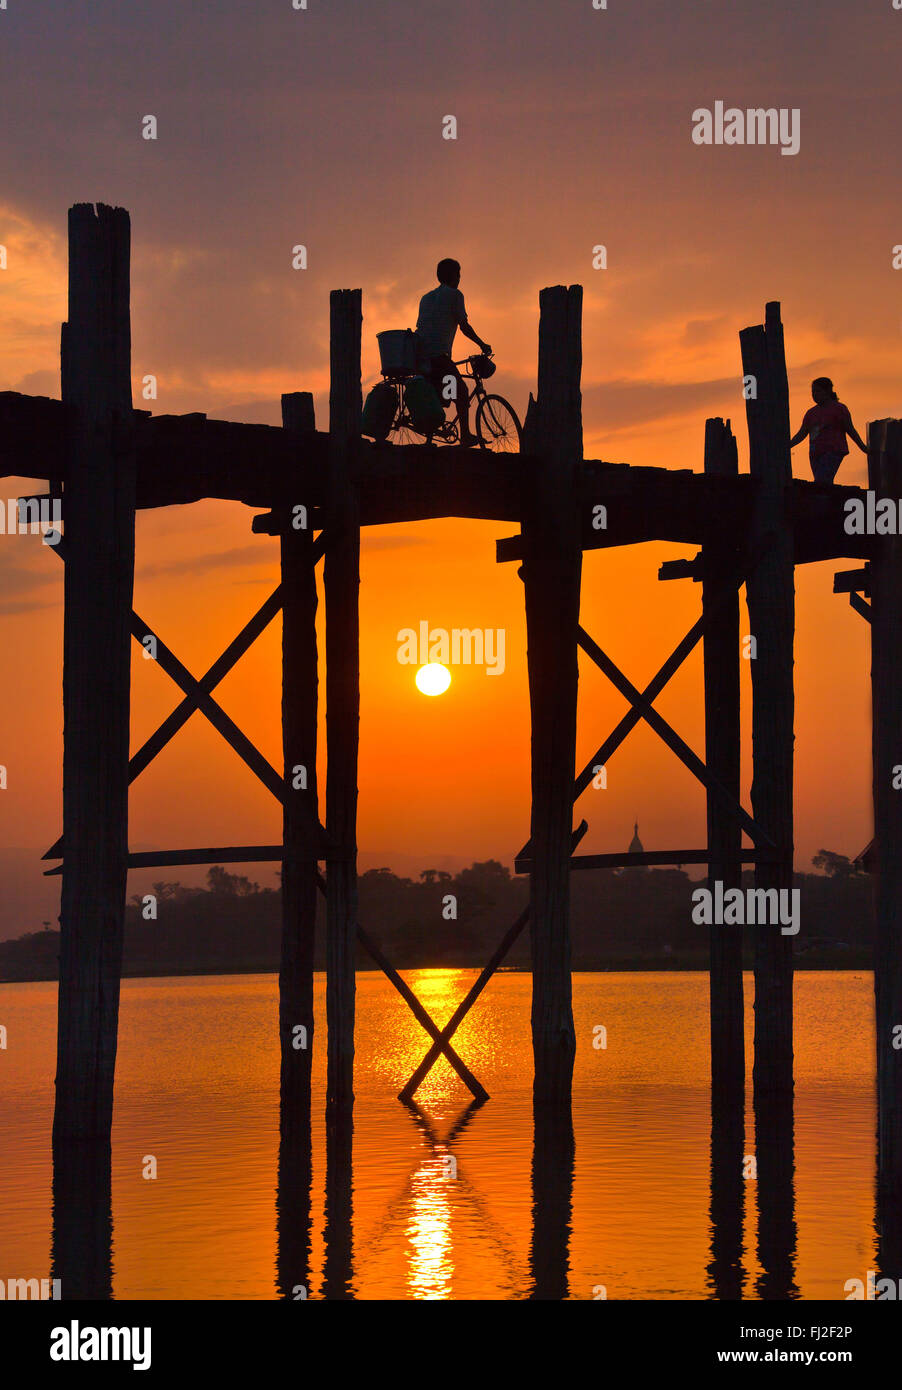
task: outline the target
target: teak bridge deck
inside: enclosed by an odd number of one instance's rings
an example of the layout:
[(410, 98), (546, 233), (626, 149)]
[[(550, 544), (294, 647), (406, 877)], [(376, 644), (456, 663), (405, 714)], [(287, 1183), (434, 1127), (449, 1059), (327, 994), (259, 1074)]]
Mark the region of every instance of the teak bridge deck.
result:
[[(583, 460), (581, 413), (581, 288), (556, 287), (541, 292), (537, 395), (530, 399), (522, 455), (423, 446), (379, 447), (361, 441), (361, 293), (332, 293), (330, 429), (317, 431), (309, 393), (284, 395), (282, 428), (134, 411), (130, 381), (129, 218), (125, 210), (80, 203), (70, 210), (69, 317), (62, 334), (62, 401), (0, 393), (0, 466), (4, 475), (50, 480), (48, 497), (62, 497), (65, 573), (63, 835), (46, 857), (61, 858), (61, 941), (55, 1143), (110, 1140), (127, 867), (140, 865), (281, 860), (283, 927), (280, 998), (283, 1121), (309, 1122), (316, 896), (325, 894), (327, 924), (327, 1116), (333, 1136), (347, 1128), (353, 1097), (356, 940), (398, 987), (431, 1039), (431, 1047), (401, 1094), (408, 1101), (442, 1053), (480, 1101), (487, 1094), (450, 1042), (460, 1022), (527, 923), (531, 931), (537, 1164), (560, 1155), (561, 1115), (569, 1110), (575, 1042), (570, 993), (569, 878), (572, 869), (639, 863), (708, 863), (710, 880), (738, 887), (743, 862), (753, 863), (758, 888), (790, 888), (793, 874), (793, 664), (794, 565), (844, 557), (866, 563), (835, 582), (871, 624), (873, 655), (877, 1052), (880, 1175), (895, 1190), (902, 1180), (902, 1052), (893, 1048), (893, 1026), (902, 1022), (902, 812), (891, 769), (902, 762), (902, 540), (847, 534), (845, 503), (863, 491), (791, 479), (788, 383), (778, 303), (767, 304), (766, 323), (740, 333), (743, 372), (756, 386), (746, 403), (751, 473), (740, 476), (730, 422), (706, 421), (703, 473)], [(497, 560), (518, 562), (525, 593), (532, 734), (531, 836), (517, 857), (517, 869), (530, 874), (530, 905), (509, 930), (447, 1025), (439, 1029), (357, 921), (356, 820), (359, 705), (359, 528), (442, 517), (486, 519), (521, 527), (497, 543)], [(225, 498), (268, 512), (254, 518), (253, 531), (279, 537), (282, 582), (220, 658), (197, 680), (158, 636), (155, 656), (183, 693), (182, 703), (129, 760), (130, 642), (152, 634), (132, 610), (135, 510)], [(209, 719), (283, 805), (282, 845), (193, 848), (129, 855), (127, 839), (128, 785), (197, 709)], [(708, 796), (708, 846), (638, 855), (575, 855), (586, 825), (573, 826), (573, 802), (638, 721), (645, 720), (698, 777)], [(582, 551), (649, 541), (697, 545), (697, 558), (665, 563), (659, 577), (700, 581), (702, 615), (641, 692), (579, 624)], [(792, 1149), (792, 944), (777, 925), (755, 927), (755, 1091), (760, 1177), (780, 1193)], [(278, 613), (282, 612), (284, 773), (270, 766), (215, 700), (215, 686)], [(735, 928), (713, 927), (710, 941), (712, 1097), (724, 1133), (739, 1134), (745, 1075), (741, 935)], [(626, 697), (630, 709), (578, 776), (575, 770), (578, 647), (594, 661)], [(700, 640), (704, 648), (705, 757), (697, 755), (653, 707), (659, 692)], [(754, 770), (749, 811), (740, 799), (739, 592), (744, 583), (757, 654), (752, 664)], [(869, 426), (870, 487), (883, 496), (902, 498), (902, 422), (891, 420)], [(327, 814), (321, 826), (316, 772), (318, 686), (316, 563), (323, 558), (326, 616)], [(307, 787), (295, 789), (292, 770), (307, 769)], [(291, 524), (298, 506), (306, 508), (306, 528)], [(294, 1047), (299, 1025), (307, 1030), (307, 1047)]]

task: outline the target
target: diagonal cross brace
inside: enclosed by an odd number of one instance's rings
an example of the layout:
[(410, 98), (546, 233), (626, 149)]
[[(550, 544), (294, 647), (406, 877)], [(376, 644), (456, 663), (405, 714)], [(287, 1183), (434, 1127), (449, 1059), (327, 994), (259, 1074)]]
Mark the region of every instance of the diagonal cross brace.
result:
[[(739, 815), (757, 845), (771, 845), (771, 841), (756, 823), (710, 775), (704, 765), (651, 707), (651, 703), (704, 635), (705, 619), (703, 614), (692, 626), (642, 693), (638, 692), (611, 662), (612, 669), (628, 689), (631, 707), (574, 782), (574, 802), (593, 778), (595, 765), (606, 761), (642, 718), (648, 718), (648, 712), (663, 726), (667, 735), (656, 729), (668, 744), (671, 735), (697, 764), (692, 770), (721, 794), (734, 814)], [(490, 960), (443, 1030), (439, 1040), (427, 1053), (398, 1097), (408, 1104), (442, 1051), (439, 1043), (450, 1039), (527, 924), (530, 912), (528, 906), (509, 929)], [(737, 574), (733, 586), (722, 591), (708, 610), (709, 614), (718, 610), (744, 581), (743, 575)], [(527, 856), (531, 848), (531, 837), (516, 856), (517, 862)], [(590, 641), (580, 627), (580, 637)], [(610, 660), (595, 648), (606, 662)]]
[(398, 1098), (405, 1103), (411, 1103), (417, 1090), (442, 1053), (449, 1057), (450, 1040), (477, 999), (519, 936), (529, 920), (530, 911), (527, 906), (508, 930), (485, 967), (440, 1033), (436, 1032), (433, 1044), (400, 1093)]
[[(705, 614), (700, 616), (679, 643), (641, 694), (638, 702), (629, 697), (631, 706), (615, 728), (586, 765), (575, 781), (573, 798), (575, 802), (592, 780), (597, 765), (604, 765), (633, 729), (645, 715), (644, 710), (652, 704), (704, 635), (706, 619), (716, 614), (744, 582), (743, 574), (737, 572), (731, 585), (723, 587)], [(516, 856), (515, 864), (528, 857), (531, 848), (531, 837)], [(732, 813), (741, 817), (746, 814), (729, 796), (729, 807)], [(759, 827), (754, 837), (756, 842), (771, 844), (768, 838)], [(726, 789), (718, 788), (723, 798), (728, 797)]]
[[(129, 761), (129, 783), (135, 780), (187, 721), (195, 710), (202, 712), (255, 774), (281, 803), (284, 798), (284, 781), (212, 697), (211, 692), (223, 679), (281, 609), (281, 584), (266, 601), (198, 682), (159, 637), (132, 612), (130, 623), (132, 633), (141, 645), (146, 636), (153, 636), (157, 646), (157, 661), (186, 697)], [(311, 550), (314, 565), (325, 551), (325, 533), (321, 532)], [(63, 852), (63, 840), (61, 836), (43, 856), (44, 860), (59, 857)], [(65, 560), (64, 546), (62, 541), (56, 548)], [(319, 826), (320, 840), (324, 833)]]
[[(129, 782), (133, 781), (184, 724), (195, 710), (202, 712), (281, 804), (285, 794), (283, 779), (212, 697), (211, 692), (283, 606), (280, 585), (229, 646), (198, 682), (169, 648), (133, 611), (130, 620), (131, 633), (141, 645), (146, 636), (155, 637), (158, 662), (186, 697), (131, 760), (129, 766)], [(356, 923), (357, 935), (364, 948), (406, 1001), (420, 1024), (437, 1045), (436, 1057), (442, 1052), (478, 1101), (488, 1100), (488, 1093), (444, 1037), (403, 979), (364, 930)], [(326, 541), (323, 530), (312, 547), (312, 558), (314, 565), (324, 553)], [(325, 857), (327, 847), (323, 827), (316, 820), (319, 857)], [(64, 850), (62, 836), (43, 858), (53, 858)], [(318, 871), (317, 880), (321, 892), (325, 892), (325, 881)], [(65, 561), (64, 544), (62, 540), (55, 548)]]
[[(440, 1033), (434, 1034), (434, 1043), (425, 1056), (399, 1095), (400, 1101), (410, 1104), (416, 1091), (441, 1054), (469, 1011), (524, 929), (530, 917), (530, 910), (527, 906), (505, 934), (489, 961)], [(571, 853), (575, 850), (589, 826), (583, 820), (573, 832), (571, 840)]]
[[(210, 694), (280, 611), (282, 606), (282, 589), (280, 584), (229, 646), (200, 679), (197, 685), (206, 694)], [(150, 763), (184, 725), (198, 707), (191, 694), (184, 699), (129, 761), (129, 782), (133, 781)]]
[(620, 670), (613, 661), (588, 635), (580, 625), (577, 634), (578, 643), (621, 693), (704, 786), (716, 794), (724, 805), (736, 816), (757, 847), (773, 845), (766, 833), (741, 805), (737, 805), (729, 792), (708, 770), (704, 763), (653, 707)]
[[(436, 1057), (443, 1052), (451, 1065), (470, 1090), (476, 1100), (481, 1102), (488, 1099), (488, 1093), (440, 1031), (407, 984), (382, 953), (378, 946), (359, 924), (355, 923), (357, 937), (363, 947), (405, 1000), (419, 1023), (434, 1040)], [(317, 885), (322, 895), (326, 894), (326, 883), (322, 874), (317, 871)]]
[[(592, 780), (597, 765), (604, 765), (642, 718), (641, 710), (633, 704), (574, 781), (574, 803)], [(642, 698), (651, 704), (702, 637), (704, 630), (704, 618), (700, 617), (674, 650), (642, 693)], [(529, 857), (532, 842), (530, 837), (516, 856), (516, 861)]]

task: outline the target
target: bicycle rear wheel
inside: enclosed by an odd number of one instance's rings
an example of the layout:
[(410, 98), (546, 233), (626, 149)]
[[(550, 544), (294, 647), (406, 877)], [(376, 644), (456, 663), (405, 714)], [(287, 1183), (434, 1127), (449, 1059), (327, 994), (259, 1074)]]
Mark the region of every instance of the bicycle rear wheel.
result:
[(388, 435), (388, 440), (392, 445), (399, 446), (423, 443), (423, 436), (414, 430), (405, 407), (404, 392), (403, 384), (399, 388), (399, 404), (394, 421)]
[(486, 448), (494, 452), (511, 453), (521, 451), (521, 427), (515, 412), (508, 402), (498, 395), (485, 395), (480, 402), (476, 416), (475, 426), (477, 435)]
[(392, 445), (401, 446), (423, 443), (423, 436), (413, 431), (409, 423), (404, 421), (399, 424), (397, 420), (388, 436), (388, 440)]

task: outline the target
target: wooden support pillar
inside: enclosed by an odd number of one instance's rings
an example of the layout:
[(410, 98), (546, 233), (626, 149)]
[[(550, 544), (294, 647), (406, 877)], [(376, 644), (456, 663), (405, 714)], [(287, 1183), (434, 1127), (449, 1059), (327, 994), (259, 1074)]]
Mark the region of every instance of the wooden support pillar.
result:
[[(741, 561), (736, 537), (718, 535), (703, 545), (702, 601), (704, 622), (704, 671), (706, 768), (737, 805), (741, 800), (740, 751), (739, 597), (735, 578)], [(712, 1104), (717, 1109), (722, 1101), (743, 1108), (745, 1076), (742, 961), (742, 929), (715, 924), (710, 927), (710, 1005)], [(739, 818), (726, 812), (724, 799), (707, 786), (707, 840), (709, 856), (709, 889), (719, 880), (727, 889), (741, 886), (741, 830)], [(707, 475), (736, 476), (738, 472), (737, 446), (729, 423), (714, 417), (705, 422), (704, 470)]]
[(533, 868), (530, 875), (530, 920), (533, 976), (532, 1027), (535, 1068), (534, 1093), (535, 1105), (569, 1103), (575, 1047), (571, 997), (569, 917), (571, 848), (578, 675), (577, 652), (581, 566), (581, 519), (577, 499), (577, 473), (582, 460), (581, 375), (581, 286), (555, 287), (540, 292), (538, 400), (529, 404), (525, 449), (537, 459), (525, 486), (523, 522), (528, 671), (532, 729), (531, 762)]
[[(745, 329), (740, 335), (744, 376), (753, 380), (747, 403), (751, 472), (758, 484), (749, 531), (749, 554), (755, 557), (746, 581), (751, 636), (756, 644), (751, 662), (753, 697), (752, 737), (753, 751), (752, 814), (776, 847), (769, 858), (756, 864), (755, 881), (758, 888), (792, 889), (793, 876), (793, 732), (794, 554), (791, 521), (788, 512), (791, 475), (789, 403), (782, 327), (778, 303), (767, 303), (765, 326)], [(793, 975), (792, 938), (778, 924), (755, 926), (755, 1046), (754, 1079), (756, 1097), (792, 1097), (793, 1084)]]
[[(318, 661), (316, 620), (318, 603), (313, 545), (312, 507), (306, 497), (298, 497), (296, 505), (307, 510), (285, 509), (280, 524), (282, 616), (282, 720), (284, 776), (282, 884), (282, 925), (280, 981), (281, 1117), (283, 1143), (293, 1126), (309, 1138), (310, 1087), (314, 1030), (313, 987), (319, 841), (318, 833), (317, 762)], [(309, 393), (282, 395), (282, 427), (300, 440), (315, 429), (313, 398)]]
[[(876, 866), (876, 936), (875, 969), (878, 1114), (878, 1174), (882, 1197), (892, 1197), (897, 1204), (902, 1191), (902, 1050), (896, 1044), (896, 1030), (902, 1027), (902, 791), (894, 790), (895, 770), (902, 765), (902, 536), (876, 535), (871, 563), (872, 703), (873, 792)], [(873, 423), (869, 430), (869, 487), (880, 497), (890, 497), (895, 506), (902, 495), (902, 420), (886, 420)], [(898, 1260), (898, 1242), (886, 1241), (893, 1250), (892, 1260)]]
[(134, 564), (135, 467), (130, 370), (129, 266), (130, 224), (126, 210), (78, 203), (69, 212), (69, 317), (66, 329), (62, 397), (73, 410), (66, 489), (65, 544), (63, 841), (58, 1037), (54, 1140), (84, 1139), (110, 1141), (126, 889), (131, 619)]
[(351, 1112), (353, 1096), (356, 924), (357, 904), (356, 827), (359, 721), (359, 562), (360, 540), (359, 497), (354, 468), (354, 446), (359, 438), (361, 410), (361, 291), (340, 289), (330, 294), (331, 349), (329, 488), (326, 516), (327, 545), (324, 572), (326, 617), (327, 767), (326, 833), (330, 842), (327, 869), (327, 1019), (328, 1030), (327, 1117), (337, 1120)]
[[(779, 304), (767, 304), (765, 326), (743, 330), (741, 337), (744, 376), (751, 378), (747, 409), (750, 443), (750, 470), (758, 483), (748, 535), (749, 566), (746, 583), (750, 629), (756, 647), (751, 655), (753, 768), (752, 807), (754, 817), (772, 843), (768, 856), (756, 863), (755, 887), (791, 891), (793, 876), (793, 730), (794, 550), (789, 508), (791, 471), (788, 390)], [(780, 925), (757, 924), (755, 930), (755, 1054), (753, 1070), (757, 1174), (759, 1298), (793, 1297), (796, 1236), (794, 1213), (793, 1052), (793, 937), (783, 934)]]

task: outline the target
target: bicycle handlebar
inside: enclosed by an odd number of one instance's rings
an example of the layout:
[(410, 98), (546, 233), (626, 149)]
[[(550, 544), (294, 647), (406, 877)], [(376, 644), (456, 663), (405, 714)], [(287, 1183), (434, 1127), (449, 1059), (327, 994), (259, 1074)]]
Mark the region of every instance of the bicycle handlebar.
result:
[(486, 353), (479, 352), (470, 354), (468, 357), (458, 360), (453, 360), (453, 365), (457, 366), (461, 366), (469, 364), (475, 356), (485, 356), (491, 359), (494, 357), (494, 352)]

